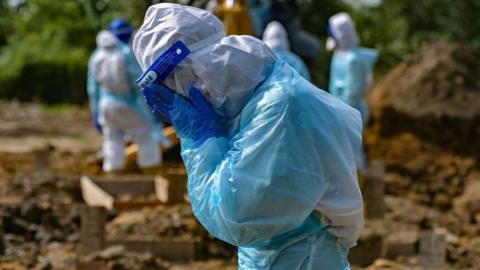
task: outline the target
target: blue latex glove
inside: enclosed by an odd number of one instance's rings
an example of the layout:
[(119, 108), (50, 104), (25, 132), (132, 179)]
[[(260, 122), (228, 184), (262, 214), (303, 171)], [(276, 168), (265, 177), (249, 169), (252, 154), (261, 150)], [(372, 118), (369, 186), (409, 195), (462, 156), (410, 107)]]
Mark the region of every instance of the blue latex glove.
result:
[(198, 89), (192, 86), (189, 90), (190, 100), (186, 99), (167, 88), (153, 83), (150, 87), (144, 88), (141, 91), (148, 105), (152, 107), (154, 114), (161, 117), (165, 121), (172, 124), (175, 128), (178, 136), (183, 139), (188, 139), (193, 141), (194, 145), (199, 146), (210, 137), (219, 137), (223, 135), (223, 130), (219, 122), (218, 117)]
[(98, 119), (98, 114), (96, 113), (95, 112), (92, 116), (93, 120), (93, 125), (97, 132), (101, 134), (102, 134), (102, 126), (99, 124)]

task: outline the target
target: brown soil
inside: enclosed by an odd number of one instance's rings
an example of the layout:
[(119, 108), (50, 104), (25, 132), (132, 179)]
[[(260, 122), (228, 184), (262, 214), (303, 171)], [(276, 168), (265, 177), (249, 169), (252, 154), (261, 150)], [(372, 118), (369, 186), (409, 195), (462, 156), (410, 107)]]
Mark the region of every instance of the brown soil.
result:
[(480, 132), (480, 75), (480, 50), (469, 46), (439, 43), (425, 47), (421, 52), (402, 63), (377, 84), (368, 97), (377, 131), (384, 136), (393, 136), (405, 132), (411, 132), (425, 140), (461, 154), (474, 155), (479, 155), (480, 143), (478, 139)]
[[(0, 269), (75, 269), (80, 223), (79, 206), (82, 202), (80, 187), (80, 177), (84, 174), (95, 174), (102, 173), (98, 164), (91, 163), (101, 143), (101, 138), (91, 127), (88, 110), (76, 107), (58, 111), (49, 111), (36, 104), (0, 103), (0, 173), (0, 234), (3, 238), (0, 242)], [(109, 213), (109, 222), (106, 227), (107, 237), (112, 240), (143, 239), (155, 240), (164, 237), (182, 239), (198, 239), (205, 243), (205, 261), (171, 263), (155, 257), (148, 253), (114, 252), (100, 252), (91, 258), (103, 260), (110, 269), (191, 269), (206, 270), (235, 269), (234, 249), (212, 238), (197, 222), (187, 204), (175, 206), (163, 206), (137, 211)], [(175, 158), (167, 156), (167, 162), (177, 162), (171, 165), (176, 169), (181, 165), (177, 154)]]
[[(434, 44), (428, 46), (415, 56), (401, 64), (376, 85), (369, 95), (368, 101), (372, 109), (372, 120), (365, 133), (365, 145), (370, 160), (377, 159), (383, 160), (386, 166), (387, 215), (383, 223), (382, 233), (387, 236), (398, 234), (398, 226), (407, 227), (407, 231), (436, 230), (446, 231), (448, 244), (447, 259), (451, 269), (480, 269), (480, 219), (475, 218), (480, 209), (480, 185), (475, 185), (480, 179), (480, 145), (479, 141), (480, 121), (480, 50), (471, 47), (452, 44)], [(418, 261), (409, 262), (399, 257), (398, 262), (414, 267)], [(478, 192), (466, 192), (475, 188)]]

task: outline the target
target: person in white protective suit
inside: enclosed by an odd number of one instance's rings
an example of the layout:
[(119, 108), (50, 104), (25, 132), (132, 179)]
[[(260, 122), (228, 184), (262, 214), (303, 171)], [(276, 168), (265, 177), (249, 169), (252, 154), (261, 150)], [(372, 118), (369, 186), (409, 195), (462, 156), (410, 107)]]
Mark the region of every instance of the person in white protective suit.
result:
[(153, 135), (153, 116), (146, 108), (135, 84), (135, 80), (138, 73), (128, 64), (133, 62), (127, 58), (125, 52), (128, 47), (119, 43), (116, 37), (110, 31), (101, 31), (97, 36), (97, 48), (89, 60), (87, 88), (92, 116), (95, 126), (99, 132), (103, 133), (104, 139), (102, 150), (104, 157), (103, 169), (107, 172), (118, 171), (124, 169), (125, 157), (124, 151), (125, 141), (125, 136), (129, 136), (138, 146), (138, 157), (137, 162), (140, 168), (149, 168), (157, 166), (161, 163), (161, 153), (157, 141)]
[[(373, 80), (372, 71), (375, 63), (378, 57), (378, 52), (373, 49), (359, 47), (359, 40), (354, 23), (350, 16), (346, 13), (338, 13), (330, 18), (329, 23), (328, 31), (327, 49), (335, 49), (331, 64), (329, 92), (361, 112), (364, 125), (369, 121), (369, 110), (364, 98), (366, 91), (371, 87)], [(365, 171), (365, 157), (361, 150), (356, 158), (357, 162), (357, 166), (360, 171)]]
[(278, 21), (273, 21), (268, 24), (263, 34), (263, 40), (267, 46), (271, 48), (274, 52), (277, 57), (278, 58), (284, 61), (291, 66), (303, 77), (308, 80), (310, 80), (310, 74), (308, 68), (300, 57), (290, 51), (290, 48), (288, 38), (288, 34), (284, 27)]
[(299, 269), (321, 270), (350, 269), (347, 257), (349, 248), (354, 246), (363, 227), (363, 212), (362, 197), (357, 183), (354, 152), (360, 148), (362, 127), (360, 114), (354, 109), (312, 85), (283, 61), (278, 59), (262, 41), (250, 36), (225, 36), (221, 21), (206, 11), (191, 7), (173, 4), (158, 4), (150, 7), (133, 43), (134, 52), (145, 73), (137, 80), (146, 100), (155, 113), (174, 125), (181, 141), (182, 155), (188, 174), (188, 192), (194, 214), (205, 228), (216, 237), (238, 247), (238, 269)]

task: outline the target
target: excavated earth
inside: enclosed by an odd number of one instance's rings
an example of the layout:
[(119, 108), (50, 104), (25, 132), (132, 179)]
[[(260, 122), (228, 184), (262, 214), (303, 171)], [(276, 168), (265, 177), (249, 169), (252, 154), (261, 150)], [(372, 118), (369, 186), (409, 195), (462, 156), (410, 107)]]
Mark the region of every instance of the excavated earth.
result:
[[(447, 235), (447, 263), (453, 269), (480, 269), (480, 142), (480, 75), (480, 50), (474, 47), (452, 44), (439, 43), (427, 46), (420, 52), (398, 66), (378, 83), (370, 92), (367, 99), (372, 111), (372, 118), (365, 132), (365, 146), (370, 160), (378, 159), (383, 161), (386, 167), (385, 183), (387, 196), (387, 212), (383, 227), (387, 229), (380, 233), (388, 238), (398, 233), (398, 225), (410, 231), (441, 230)], [(407, 258), (396, 258), (402, 263), (408, 262)], [(416, 263), (406, 264), (413, 268)]]

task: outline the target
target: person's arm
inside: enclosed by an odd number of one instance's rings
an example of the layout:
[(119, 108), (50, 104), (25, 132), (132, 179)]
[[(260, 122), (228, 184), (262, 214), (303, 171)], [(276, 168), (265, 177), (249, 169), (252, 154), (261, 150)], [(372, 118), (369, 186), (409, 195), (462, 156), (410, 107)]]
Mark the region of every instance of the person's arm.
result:
[(237, 246), (248, 246), (280, 235), (300, 226), (314, 210), (315, 206), (327, 188), (321, 164), (317, 162), (319, 157), (314, 148), (316, 139), (299, 118), (300, 105), (292, 101), (287, 97), (283, 97), (284, 100), (259, 101), (252, 110), (256, 110), (252, 119), (241, 119), (249, 122), (230, 140), (223, 137), (211, 137), (197, 148), (182, 138), (182, 155), (189, 175), (188, 188), (193, 211), (202, 224), (216, 237)]
[(94, 58), (95, 52), (90, 59), (88, 64), (87, 79), (87, 92), (89, 100), (89, 105), (91, 113), (95, 128), (100, 132), (101, 128), (98, 123), (99, 109), (100, 91), (100, 87), (95, 75), (94, 64)]

